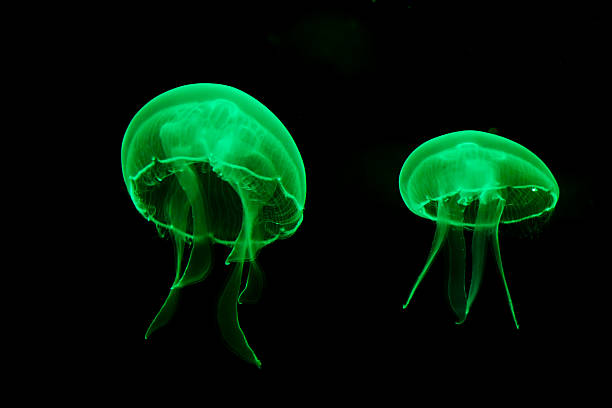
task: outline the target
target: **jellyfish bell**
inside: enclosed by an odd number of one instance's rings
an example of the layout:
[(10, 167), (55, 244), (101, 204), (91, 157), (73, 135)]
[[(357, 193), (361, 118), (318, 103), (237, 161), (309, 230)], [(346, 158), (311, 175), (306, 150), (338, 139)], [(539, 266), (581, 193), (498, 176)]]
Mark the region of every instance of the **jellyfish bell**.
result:
[[(491, 244), (504, 285), (511, 312), (517, 329), (518, 324), (504, 274), (499, 247), (499, 224), (516, 223), (550, 214), (557, 202), (559, 195), (559, 187), (548, 167), (533, 153), (519, 144), (501, 136), (484, 132), (468, 130), (450, 133), (427, 141), (412, 152), (401, 169), (399, 180), (400, 193), (407, 207), (416, 215), (435, 221), (437, 226), (432, 246), (424, 268), (418, 277), (404, 306), (406, 308), (441, 247), (445, 242), (449, 247), (448, 299), (459, 323), (464, 321), (480, 287), (487, 246)], [(472, 268), (469, 289), (466, 294), (465, 253), (464, 229), (472, 230)]]
[[(259, 365), (259, 361), (246, 341), (237, 319), (237, 303), (257, 301), (263, 278), (255, 260), (260, 249), (276, 240), (290, 237), (302, 223), (306, 189), (305, 170), (299, 151), (290, 134), (277, 117), (256, 99), (233, 87), (217, 84), (192, 84), (173, 89), (158, 96), (146, 104), (134, 117), (127, 128), (122, 145), (122, 165), (124, 181), (137, 210), (161, 231), (167, 231), (174, 242), (177, 262), (175, 279), (165, 303), (149, 327), (145, 337), (168, 322), (174, 311), (180, 288), (204, 280), (211, 269), (211, 244), (218, 243), (232, 248), (225, 264), (235, 264), (219, 302), (218, 319), (221, 332), (230, 349), (249, 362)], [(249, 272), (244, 289), (240, 290), (244, 262), (249, 263)], [(192, 248), (187, 263), (183, 268), (183, 252), (188, 245)]]

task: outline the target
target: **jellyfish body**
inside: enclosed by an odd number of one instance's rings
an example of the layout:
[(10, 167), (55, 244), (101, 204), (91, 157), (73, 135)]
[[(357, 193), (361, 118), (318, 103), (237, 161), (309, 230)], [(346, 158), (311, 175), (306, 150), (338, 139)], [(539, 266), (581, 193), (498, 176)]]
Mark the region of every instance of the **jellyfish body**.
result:
[[(406, 308), (443, 244), (447, 244), (449, 251), (448, 298), (458, 324), (464, 322), (479, 290), (488, 246), (491, 245), (504, 286), (511, 313), (517, 328), (518, 324), (504, 273), (499, 246), (499, 223), (515, 223), (549, 213), (555, 208), (559, 195), (559, 189), (556, 181), (549, 169), (536, 155), (518, 143), (494, 134), (476, 131), (460, 131), (447, 134), (430, 140), (419, 146), (406, 160), (400, 173), (399, 184), (402, 197), (408, 208), (416, 215), (436, 221), (436, 229), (431, 249), (424, 266), (415, 283), (404, 306)], [(473, 230), (471, 246), (472, 266), (470, 283), (466, 284), (466, 249), (464, 229)]]
[[(168, 322), (174, 312), (180, 288), (205, 280), (211, 268), (211, 244), (218, 243), (230, 247), (231, 251), (225, 262), (234, 266), (219, 300), (217, 315), (220, 331), (230, 349), (247, 361), (260, 366), (260, 362), (250, 347), (238, 322), (237, 303), (253, 303), (259, 299), (263, 277), (256, 261), (258, 251), (275, 240), (290, 237), (302, 222), (306, 191), (305, 170), (300, 154), (290, 134), (276, 116), (258, 101), (240, 90), (220, 84), (192, 84), (173, 89), (158, 96), (145, 105), (130, 122), (122, 143), (122, 165), (124, 180), (135, 207), (148, 220), (154, 222), (162, 235), (168, 233), (174, 242), (176, 257), (176, 274), (168, 297), (146, 332), (145, 338)], [(244, 262), (249, 264), (245, 287), (241, 290)], [(189, 245), (191, 249), (187, 263), (183, 266), (183, 253)]]

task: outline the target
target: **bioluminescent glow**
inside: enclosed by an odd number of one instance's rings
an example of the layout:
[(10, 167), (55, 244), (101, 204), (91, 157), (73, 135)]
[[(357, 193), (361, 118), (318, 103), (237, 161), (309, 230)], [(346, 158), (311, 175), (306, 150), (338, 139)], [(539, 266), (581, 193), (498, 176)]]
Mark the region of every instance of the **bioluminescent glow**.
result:
[[(258, 251), (275, 240), (290, 237), (302, 223), (306, 191), (305, 169), (301, 156), (290, 134), (277, 117), (258, 101), (240, 90), (220, 84), (192, 84), (173, 89), (158, 96), (149, 102), (134, 116), (124, 136), (122, 147), (122, 166), (125, 183), (136, 209), (148, 220), (154, 222), (162, 236), (167, 235), (173, 240), (176, 254), (176, 274), (168, 297), (146, 332), (145, 338), (168, 322), (175, 310), (181, 288), (205, 279), (211, 270), (211, 244), (218, 243), (232, 248), (225, 263), (234, 265), (218, 305), (218, 321), (221, 334), (231, 350), (247, 361), (260, 366), (260, 362), (246, 340), (238, 321), (237, 303), (254, 302), (259, 298), (262, 284), (261, 271), (256, 262)], [(245, 287), (241, 289), (244, 262), (248, 263), (248, 276)], [(183, 257), (186, 246), (190, 252), (188, 260), (184, 266)]]
[[(448, 297), (459, 324), (465, 320), (480, 286), (483, 271), (487, 245), (491, 243), (498, 268), (504, 284), (508, 301), (516, 327), (519, 327), (505, 277), (500, 254), (498, 228), (500, 223), (515, 223), (547, 214), (553, 210), (559, 197), (559, 187), (548, 167), (533, 153), (519, 144), (498, 135), (477, 131), (459, 131), (434, 138), (422, 144), (409, 155), (400, 172), (399, 185), (402, 198), (409, 209), (417, 215), (435, 221), (437, 225), (432, 246), (424, 267), (417, 279), (404, 306), (406, 308), (420, 283), (429, 269), (443, 243), (448, 245), (450, 256), (448, 282)], [(472, 269), (468, 292), (466, 294), (466, 250), (464, 229), (472, 230)]]

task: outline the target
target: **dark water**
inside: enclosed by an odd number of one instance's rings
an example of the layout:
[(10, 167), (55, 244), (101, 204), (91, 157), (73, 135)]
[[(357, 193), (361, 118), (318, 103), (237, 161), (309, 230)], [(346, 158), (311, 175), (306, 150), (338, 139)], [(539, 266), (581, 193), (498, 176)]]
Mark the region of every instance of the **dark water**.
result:
[[(143, 345), (149, 373), (194, 369), (202, 377), (211, 372), (243, 373), (286, 382), (292, 378), (373, 380), (391, 375), (409, 382), (428, 378), (439, 384), (494, 380), (519, 388), (515, 381), (533, 384), (539, 377), (568, 378), (570, 365), (584, 360), (585, 342), (596, 345), (603, 311), (600, 304), (606, 266), (600, 266), (601, 211), (597, 210), (605, 192), (599, 159), (605, 157), (603, 107), (594, 102), (602, 72), (598, 18), (593, 15), (559, 10), (524, 13), (514, 10), (436, 9), (380, 2), (362, 2), (347, 8), (282, 8), (267, 12), (265, 7), (237, 13), (209, 10), (201, 20), (181, 23), (169, 16), (167, 25), (135, 16), (121, 24), (124, 41), (108, 51), (118, 62), (110, 68), (117, 75), (110, 90), (117, 98), (109, 113), (115, 132), (109, 136), (109, 156), (113, 158), (117, 218), (123, 227), (116, 241), (123, 275), (138, 275), (133, 307), (142, 316), (133, 323), (133, 342), (139, 342), (166, 294), (174, 268), (172, 243), (157, 238), (155, 230), (135, 211), (123, 186), (118, 157), (123, 133), (134, 113), (154, 96), (176, 86), (198, 82), (224, 83), (241, 89), (264, 103), (287, 127), (300, 150), (306, 168), (308, 188), (304, 222), (293, 238), (263, 248), (259, 261), (268, 281), (260, 304), (239, 306), (240, 323), (264, 367), (260, 373), (224, 348), (215, 323), (215, 304), (227, 275), (227, 248), (216, 248), (215, 268), (207, 281), (186, 289), (174, 321)], [(399, 169), (411, 151), (430, 138), (453, 131), (469, 129), (486, 131), (490, 129), (529, 148), (549, 166), (561, 189), (557, 209), (546, 223), (524, 229), (506, 226), (500, 228), (501, 253), (520, 328), (515, 329), (494, 258), (487, 258), (481, 290), (464, 325), (456, 325), (446, 298), (444, 250), (405, 311), (402, 307), (429, 251), (436, 225), (411, 213), (402, 202), (397, 184)]]

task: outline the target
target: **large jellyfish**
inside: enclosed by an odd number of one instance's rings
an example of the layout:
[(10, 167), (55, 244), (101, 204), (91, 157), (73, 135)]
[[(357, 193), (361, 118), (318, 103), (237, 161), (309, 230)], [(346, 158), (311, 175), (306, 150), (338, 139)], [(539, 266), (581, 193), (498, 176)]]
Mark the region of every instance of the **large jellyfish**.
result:
[[(154, 222), (161, 235), (168, 235), (173, 239), (176, 256), (176, 275), (166, 300), (145, 334), (145, 340), (154, 331), (168, 322), (174, 312), (181, 288), (206, 279), (211, 267), (211, 244), (218, 243), (232, 248), (224, 264), (234, 266), (219, 300), (217, 314), (220, 331), (229, 348), (243, 359), (260, 367), (261, 363), (249, 345), (238, 322), (237, 303), (258, 301), (262, 284), (261, 271), (256, 262), (258, 250), (276, 240), (290, 237), (302, 223), (306, 191), (305, 170), (301, 156), (290, 134), (277, 117), (258, 101), (240, 90), (220, 84), (192, 84), (173, 89), (158, 96), (149, 102), (134, 116), (125, 134), (122, 145), (122, 167), (125, 183), (136, 209), (148, 220)], [(248, 276), (242, 289), (243, 265), (248, 263)], [(186, 246), (191, 251), (185, 266), (182, 258)]]
[[(409, 209), (417, 215), (435, 221), (437, 225), (431, 249), (423, 269), (417, 279), (404, 306), (406, 308), (445, 240), (449, 249), (448, 297), (459, 324), (464, 322), (478, 291), (483, 273), (487, 245), (491, 244), (515, 325), (519, 327), (504, 274), (499, 247), (498, 228), (500, 223), (514, 223), (548, 214), (555, 208), (559, 195), (559, 188), (555, 179), (545, 164), (533, 153), (519, 144), (503, 137), (485, 132), (467, 130), (451, 133), (426, 141), (410, 154), (400, 172), (399, 185), (402, 198)], [(469, 289), (466, 294), (466, 251), (464, 229), (472, 230), (472, 267)]]

